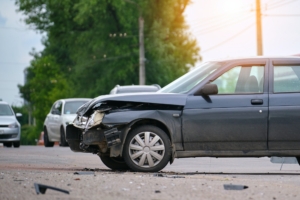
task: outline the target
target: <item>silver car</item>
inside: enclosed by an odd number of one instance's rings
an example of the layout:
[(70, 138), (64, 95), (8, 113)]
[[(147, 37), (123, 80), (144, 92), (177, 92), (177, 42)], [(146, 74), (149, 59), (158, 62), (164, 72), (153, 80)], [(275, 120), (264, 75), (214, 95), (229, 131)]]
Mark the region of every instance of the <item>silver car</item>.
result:
[(87, 102), (91, 100), (92, 99), (84, 98), (71, 98), (69, 99), (61, 99), (56, 101), (53, 105), (50, 111), (45, 120), (44, 125), (44, 146), (47, 147), (52, 147), (54, 146), (54, 142), (59, 142), (61, 147), (62, 146), (68, 146), (68, 144), (65, 138), (66, 128), (68, 124), (72, 123), (76, 116), (76, 112), (79, 107)]
[(14, 112), (9, 104), (3, 101), (0, 101), (0, 143), (4, 143), (2, 144), (7, 147), (11, 147), (12, 145), (17, 148), (20, 146), (20, 138), (21, 132), (20, 127), (21, 127), (16, 117), (20, 117), (23, 115), (19, 113), (14, 114)]

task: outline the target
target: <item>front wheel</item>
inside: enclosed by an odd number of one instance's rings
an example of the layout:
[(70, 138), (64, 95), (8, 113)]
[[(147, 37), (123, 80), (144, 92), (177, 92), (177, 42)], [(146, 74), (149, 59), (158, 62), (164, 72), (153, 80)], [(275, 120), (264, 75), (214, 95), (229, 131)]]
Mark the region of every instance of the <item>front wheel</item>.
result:
[(149, 126), (142, 126), (135, 129), (129, 133), (124, 146), (123, 155), (124, 159), (127, 164), (133, 171), (144, 172), (156, 172), (164, 168), (170, 160), (171, 156), (171, 143), (169, 138), (164, 131), (157, 127), (148, 125)]
[(102, 162), (109, 168), (113, 170), (128, 170), (129, 168), (127, 164), (125, 162), (123, 158), (119, 157), (116, 157), (102, 156), (103, 155), (99, 156)]
[(63, 127), (61, 127), (60, 130), (60, 146), (64, 147), (68, 146), (68, 142), (66, 141), (65, 132)]
[(4, 142), (4, 146), (7, 147), (12, 147), (12, 142)]

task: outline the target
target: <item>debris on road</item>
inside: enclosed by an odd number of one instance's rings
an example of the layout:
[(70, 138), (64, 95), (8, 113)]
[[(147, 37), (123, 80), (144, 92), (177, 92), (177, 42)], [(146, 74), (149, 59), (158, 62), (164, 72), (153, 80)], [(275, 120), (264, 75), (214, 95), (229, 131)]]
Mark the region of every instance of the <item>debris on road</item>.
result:
[(47, 189), (50, 189), (64, 193), (69, 194), (69, 191), (54, 187), (41, 184), (35, 183), (34, 182), (34, 186), (37, 194), (45, 194)]
[(159, 177), (174, 178), (186, 178), (184, 176), (174, 175), (167, 175), (160, 173), (156, 173), (152, 175), (155, 177)]
[(79, 172), (74, 172), (75, 175), (94, 175), (95, 174), (94, 171), (77, 171)]
[(223, 185), (225, 190), (243, 190), (248, 188), (248, 186), (242, 185), (237, 185), (229, 184), (225, 184)]
[(155, 190), (155, 193), (161, 193), (161, 191), (159, 190)]

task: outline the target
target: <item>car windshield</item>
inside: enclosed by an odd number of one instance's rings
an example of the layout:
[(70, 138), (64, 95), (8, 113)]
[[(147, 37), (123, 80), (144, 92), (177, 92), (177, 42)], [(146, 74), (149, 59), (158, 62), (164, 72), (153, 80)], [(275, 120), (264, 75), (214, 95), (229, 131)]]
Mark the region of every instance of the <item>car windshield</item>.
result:
[(9, 105), (4, 104), (0, 104), (0, 116), (10, 116), (14, 115), (12, 110)]
[(216, 69), (222, 65), (222, 63), (218, 62), (206, 62), (197, 67), (192, 70), (169, 84), (157, 92), (166, 93), (185, 93), (189, 91), (209, 75), (215, 71)]
[(88, 101), (69, 101), (71, 102), (66, 102), (64, 108), (64, 114), (76, 114), (78, 108), (82, 105), (86, 103)]

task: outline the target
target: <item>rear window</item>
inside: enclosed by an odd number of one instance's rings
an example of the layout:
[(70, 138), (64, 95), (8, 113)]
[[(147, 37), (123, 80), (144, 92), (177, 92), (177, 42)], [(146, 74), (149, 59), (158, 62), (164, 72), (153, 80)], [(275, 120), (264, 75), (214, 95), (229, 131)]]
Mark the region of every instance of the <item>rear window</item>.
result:
[(64, 108), (64, 114), (76, 114), (77, 111), (79, 107), (89, 101), (87, 100), (85, 101), (74, 101), (66, 102)]
[(10, 116), (14, 115), (12, 110), (9, 105), (4, 104), (0, 104), (0, 116)]
[(276, 93), (295, 92), (300, 92), (300, 66), (274, 66), (274, 92)]

